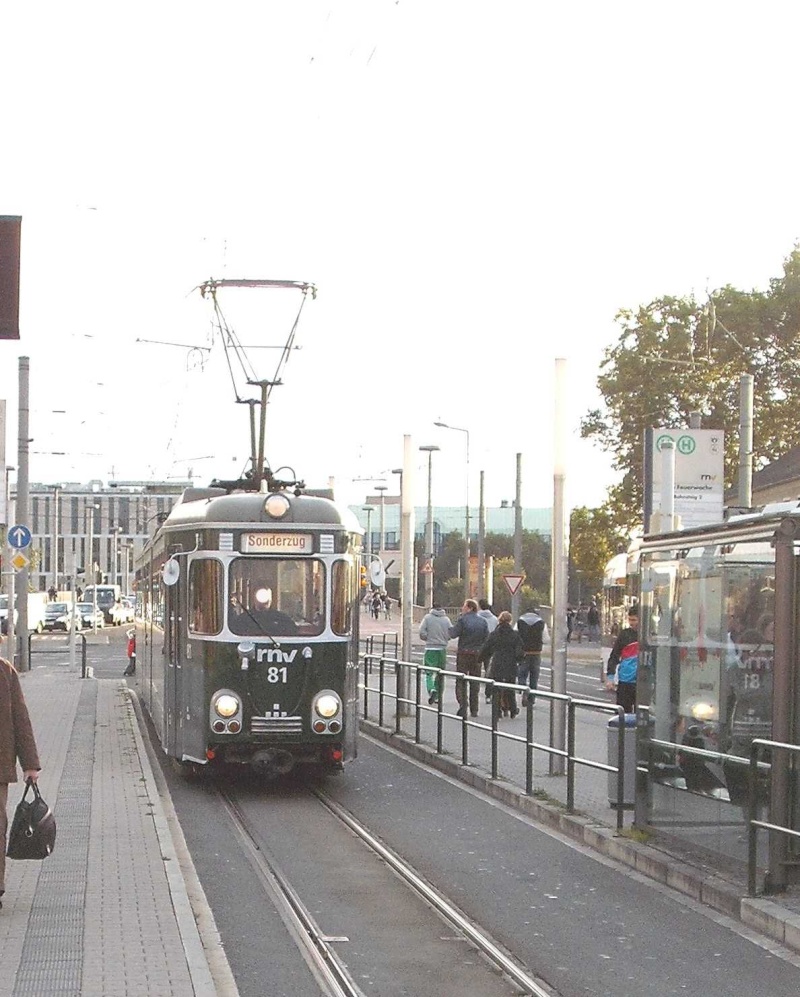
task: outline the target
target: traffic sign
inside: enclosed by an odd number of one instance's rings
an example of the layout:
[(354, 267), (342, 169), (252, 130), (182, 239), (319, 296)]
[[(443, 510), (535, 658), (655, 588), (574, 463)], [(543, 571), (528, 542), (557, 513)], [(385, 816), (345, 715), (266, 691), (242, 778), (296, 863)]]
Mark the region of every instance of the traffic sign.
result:
[(29, 562), (27, 558), (21, 553), (17, 551), (11, 559), (12, 566), (18, 571), (28, 566)]
[(504, 574), (502, 577), (511, 595), (514, 596), (521, 586), (525, 578), (525, 574)]
[(8, 542), (11, 547), (17, 549), (23, 549), (28, 547), (31, 543), (31, 532), (25, 525), (14, 525), (9, 528), (8, 533)]
[(432, 565), (430, 561), (426, 561), (424, 565), (421, 569), (421, 573), (426, 574), (433, 574), (433, 569)]

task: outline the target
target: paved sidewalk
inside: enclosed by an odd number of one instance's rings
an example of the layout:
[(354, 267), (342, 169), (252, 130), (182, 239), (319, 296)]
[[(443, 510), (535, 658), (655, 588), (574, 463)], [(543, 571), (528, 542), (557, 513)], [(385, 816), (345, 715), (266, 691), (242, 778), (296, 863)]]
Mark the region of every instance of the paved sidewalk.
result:
[[(793, 950), (800, 952), (800, 889), (769, 898), (749, 898), (744, 878), (737, 863), (711, 865), (675, 840), (656, 835), (643, 844), (628, 832), (633, 818), (631, 810), (625, 810), (623, 835), (616, 833), (617, 810), (609, 805), (609, 777), (606, 772), (579, 766), (576, 773), (575, 814), (565, 812), (566, 777), (549, 775), (547, 753), (535, 752), (534, 796), (525, 796), (525, 770), (523, 744), (501, 739), (498, 747), (499, 779), (491, 779), (491, 736), (484, 728), (492, 723), (486, 714), (467, 725), (469, 765), (462, 765), (462, 722), (446, 718), (442, 730), (442, 754), (437, 753), (437, 711), (425, 710), (420, 718), (422, 743), (415, 743), (415, 716), (401, 718), (401, 735), (396, 736), (394, 702), (386, 701), (382, 727), (377, 724), (377, 695), (370, 695), (369, 719), (362, 721), (362, 729), (395, 748), (481, 790), (579, 842), (744, 923)], [(576, 728), (576, 753), (582, 758), (605, 763), (608, 748), (607, 713), (579, 713)], [(584, 678), (597, 688), (588, 698), (608, 701), (599, 684), (600, 657), (608, 655), (608, 648), (585, 642), (568, 644), (567, 669), (575, 678)], [(374, 635), (374, 654), (394, 655), (392, 637), (381, 642), (380, 635), (398, 632), (399, 621), (373, 620), (361, 613), (361, 639)], [(549, 706), (543, 701), (536, 703), (534, 741), (546, 744), (549, 739)], [(525, 736), (524, 712), (515, 720), (502, 720), (500, 729)], [(454, 715), (456, 708), (452, 678), (446, 681), (443, 710)], [(412, 629), (412, 658), (421, 660), (421, 644), (416, 623)], [(549, 686), (549, 660), (543, 656), (542, 689)], [(386, 692), (394, 691), (394, 675), (386, 673)], [(377, 689), (379, 681), (376, 669), (369, 684)]]
[[(171, 804), (158, 784), (140, 732), (134, 703), (123, 680), (82, 679), (66, 660), (37, 664), (20, 678), (32, 718), (43, 768), (39, 785), (58, 822), (54, 854), (42, 862), (8, 862), (6, 888), (0, 919), (0, 997), (23, 995), (92, 995), (96, 997), (173, 997), (237, 993), (217, 940), (211, 917), (179, 833), (171, 833)], [(9, 815), (22, 793), (21, 783), (9, 789)], [(197, 923), (208, 925), (201, 939)]]

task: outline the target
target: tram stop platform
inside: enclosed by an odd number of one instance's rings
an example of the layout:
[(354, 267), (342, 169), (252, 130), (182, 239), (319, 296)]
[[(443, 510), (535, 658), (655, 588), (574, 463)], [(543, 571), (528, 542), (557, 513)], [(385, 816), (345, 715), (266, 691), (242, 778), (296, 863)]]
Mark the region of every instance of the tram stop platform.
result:
[[(575, 813), (566, 812), (566, 777), (547, 777), (547, 757), (537, 752), (535, 787), (545, 791), (531, 796), (525, 794), (524, 751), (501, 753), (501, 776), (493, 780), (490, 738), (474, 727), (469, 740), (469, 764), (463, 766), (461, 721), (453, 720), (442, 726), (442, 753), (437, 753), (435, 715), (424, 717), (422, 741), (416, 744), (414, 712), (400, 721), (401, 733), (395, 732), (395, 711), (389, 702), (381, 727), (372, 710), (369, 719), (362, 720), (362, 732), (467, 784), (524, 813), (554, 831), (650, 879), (667, 886), (738, 921), (786, 948), (800, 953), (800, 887), (769, 897), (748, 897), (747, 878), (739, 863), (710, 862), (707, 854), (666, 835), (644, 836), (632, 829), (633, 809), (624, 810), (622, 834), (616, 831), (617, 811), (609, 803), (609, 778), (607, 772), (581, 766), (575, 798)], [(606, 660), (610, 649), (595, 642), (574, 642), (567, 645), (568, 673), (581, 678), (588, 697), (599, 700), (610, 699), (601, 684), (600, 662)], [(598, 714), (593, 722), (578, 724), (575, 749), (582, 758), (605, 759), (607, 740), (607, 716)], [(360, 618), (361, 641), (372, 636), (376, 654), (383, 645), (394, 653), (393, 636), (401, 631), (396, 610), (393, 620), (375, 620), (363, 611)], [(424, 645), (418, 634), (419, 624), (412, 624), (412, 660), (421, 661)], [(457, 709), (452, 680), (444, 688), (444, 709), (453, 715)], [(546, 649), (542, 659), (541, 689), (547, 689), (550, 661)], [(447, 654), (454, 660), (456, 641), (451, 641)], [(546, 717), (547, 704), (536, 705), (542, 719)], [(489, 723), (484, 716), (475, 723)]]
[[(6, 890), (0, 915), (0, 995), (65, 995), (190, 997), (237, 993), (208, 907), (186, 849), (157, 765), (152, 763), (140, 727), (141, 717), (123, 679), (92, 678), (90, 647), (88, 677), (55, 656), (42, 665), (34, 654), (31, 669), (20, 676), (37, 740), (42, 769), (39, 785), (58, 822), (54, 853), (44, 861), (7, 861)], [(22, 793), (22, 782), (9, 786), (9, 819)]]

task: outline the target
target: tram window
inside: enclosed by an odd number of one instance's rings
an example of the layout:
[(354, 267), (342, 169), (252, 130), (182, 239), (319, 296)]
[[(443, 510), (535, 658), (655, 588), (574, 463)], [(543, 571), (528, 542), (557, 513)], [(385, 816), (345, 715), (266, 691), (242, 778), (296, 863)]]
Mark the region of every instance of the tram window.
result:
[(217, 635), (222, 628), (223, 582), (223, 567), (221, 562), (213, 558), (196, 558), (190, 563), (189, 574), (189, 632), (207, 635)]
[(352, 627), (352, 613), (357, 591), (357, 580), (355, 567), (352, 561), (340, 560), (334, 563), (332, 575), (332, 592), (331, 625), (334, 633), (341, 635), (350, 635)]
[(317, 560), (246, 557), (235, 559), (230, 565), (228, 623), (229, 628), (235, 635), (256, 636), (263, 633), (275, 636), (314, 636), (322, 633), (325, 625), (324, 564)]

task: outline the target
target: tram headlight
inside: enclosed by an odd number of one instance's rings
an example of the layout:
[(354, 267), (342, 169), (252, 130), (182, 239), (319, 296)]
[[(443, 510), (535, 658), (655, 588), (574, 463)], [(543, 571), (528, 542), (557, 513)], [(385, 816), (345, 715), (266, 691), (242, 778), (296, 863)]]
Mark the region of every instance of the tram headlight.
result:
[(213, 704), (215, 712), (222, 718), (229, 718), (235, 716), (240, 710), (240, 702), (236, 697), (230, 694), (221, 694), (215, 699)]
[(264, 511), (272, 518), (278, 519), (286, 515), (290, 508), (290, 503), (287, 497), (282, 494), (271, 494), (266, 499), (264, 503)]
[(340, 697), (334, 691), (325, 691), (318, 694), (313, 703), (313, 708), (317, 715), (325, 719), (329, 719), (338, 715), (341, 711), (342, 706)]

